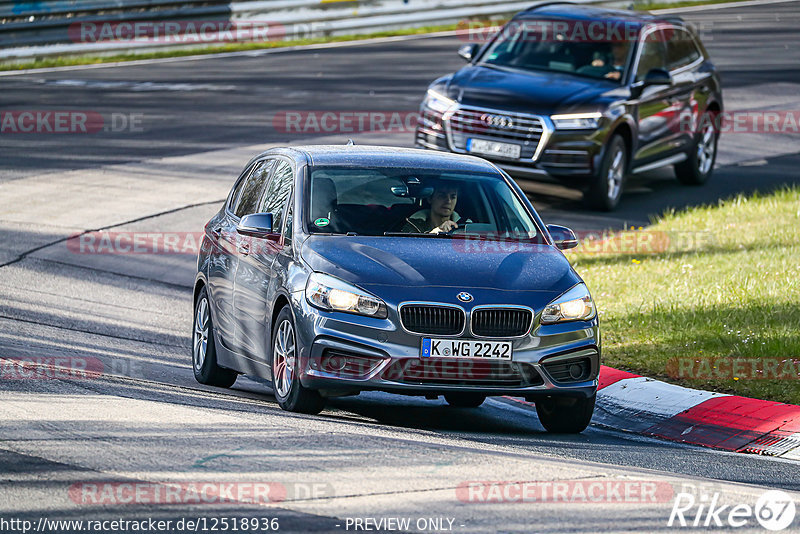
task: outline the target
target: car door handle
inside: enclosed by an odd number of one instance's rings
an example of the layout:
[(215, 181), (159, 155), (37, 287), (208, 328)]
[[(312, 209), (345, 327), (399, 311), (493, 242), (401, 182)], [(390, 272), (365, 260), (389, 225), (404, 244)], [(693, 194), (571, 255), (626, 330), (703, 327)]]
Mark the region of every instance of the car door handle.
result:
[(246, 244), (240, 244), (238, 248), (239, 253), (245, 256), (249, 255), (250, 250), (249, 245), (245, 243)]

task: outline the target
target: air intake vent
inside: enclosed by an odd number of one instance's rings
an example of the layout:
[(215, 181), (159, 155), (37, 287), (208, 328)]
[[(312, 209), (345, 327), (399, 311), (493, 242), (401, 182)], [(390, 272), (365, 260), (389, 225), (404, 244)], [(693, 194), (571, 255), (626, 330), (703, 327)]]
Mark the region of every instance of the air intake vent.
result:
[(401, 307), (400, 313), (402, 323), (405, 329), (414, 333), (430, 335), (457, 335), (463, 331), (465, 323), (465, 312), (459, 308), (437, 305), (406, 305)]
[(474, 335), (484, 337), (518, 337), (527, 334), (530, 328), (532, 320), (532, 312), (526, 309), (506, 308), (495, 308), (485, 309), (483, 308), (472, 311), (472, 331)]

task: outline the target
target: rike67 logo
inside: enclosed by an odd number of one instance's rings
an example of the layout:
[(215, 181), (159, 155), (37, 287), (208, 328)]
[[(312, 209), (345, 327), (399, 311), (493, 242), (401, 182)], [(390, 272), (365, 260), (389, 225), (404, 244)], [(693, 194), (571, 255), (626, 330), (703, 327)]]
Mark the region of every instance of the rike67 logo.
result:
[(792, 526), (796, 515), (796, 503), (790, 494), (779, 490), (770, 490), (761, 495), (753, 507), (746, 503), (723, 503), (720, 494), (715, 492), (712, 496), (704, 492), (699, 494), (682, 492), (676, 494), (671, 513), (666, 526), (670, 527), (697, 528), (701, 529), (756, 527), (756, 523), (770, 531), (782, 531)]

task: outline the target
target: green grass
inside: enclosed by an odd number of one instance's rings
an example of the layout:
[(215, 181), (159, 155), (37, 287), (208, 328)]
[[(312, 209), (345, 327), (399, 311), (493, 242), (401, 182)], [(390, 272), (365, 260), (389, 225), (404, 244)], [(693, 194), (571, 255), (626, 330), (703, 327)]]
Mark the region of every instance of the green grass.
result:
[[(583, 246), (567, 256), (592, 290), (600, 314), (605, 364), (695, 388), (699, 388), (800, 405), (800, 376), (795, 372), (792, 379), (751, 379), (748, 364), (745, 371), (722, 378), (704, 376), (690, 379), (670, 367), (673, 358), (712, 359), (713, 365), (755, 358), (763, 363), (764, 359), (800, 359), (800, 187), (763, 196), (737, 197), (709, 206), (668, 214), (644, 231), (628, 231), (619, 236), (627, 246), (601, 248), (597, 242)], [(640, 246), (630, 245), (638, 237)]]

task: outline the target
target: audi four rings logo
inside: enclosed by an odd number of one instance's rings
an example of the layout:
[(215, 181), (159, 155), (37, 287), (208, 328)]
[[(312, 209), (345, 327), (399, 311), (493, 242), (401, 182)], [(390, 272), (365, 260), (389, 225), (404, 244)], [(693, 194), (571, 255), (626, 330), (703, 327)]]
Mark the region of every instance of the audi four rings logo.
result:
[(507, 129), (513, 127), (514, 123), (510, 117), (502, 115), (483, 114), (481, 117), (481, 121), (488, 126), (498, 128)]
[(458, 300), (459, 300), (466, 303), (466, 302), (470, 302), (473, 300), (473, 296), (469, 293), (465, 292), (460, 292), (457, 296)]

